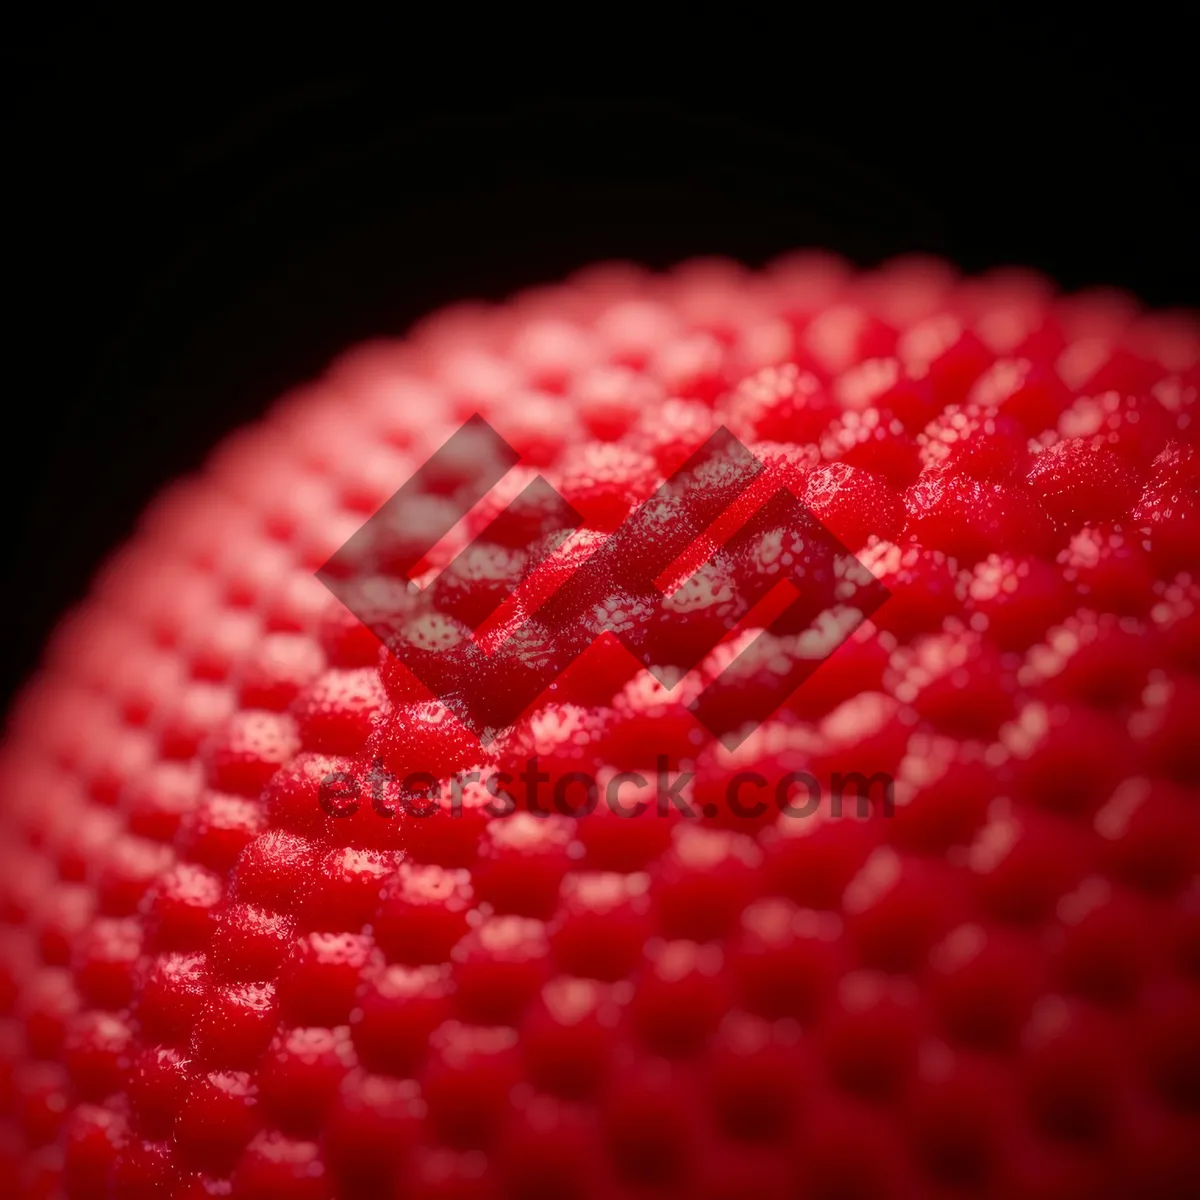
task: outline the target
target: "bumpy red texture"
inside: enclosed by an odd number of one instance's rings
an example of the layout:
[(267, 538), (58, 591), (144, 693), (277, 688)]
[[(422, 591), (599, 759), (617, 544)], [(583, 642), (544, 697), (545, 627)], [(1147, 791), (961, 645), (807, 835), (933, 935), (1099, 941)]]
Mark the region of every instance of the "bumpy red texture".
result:
[[(796, 256), (754, 273), (724, 262), (693, 262), (663, 276), (608, 265), (496, 306), (439, 313), (400, 341), (361, 348), (217, 450), (204, 473), (164, 494), (48, 648), (44, 669), (19, 700), (1, 753), (0, 1191), (20, 1197), (465, 1198), (505, 1197), (1118, 1198), (1200, 1196), (1200, 341), (1195, 324), (1107, 293), (1065, 297), (1023, 272), (963, 281), (941, 264), (908, 260), (865, 275), (823, 256)], [(720, 424), (740, 439), (883, 580), (893, 596), (772, 719), (732, 754), (704, 735), (686, 707), (692, 681), (667, 691), (604, 638), (515, 729), (484, 750), (318, 581), (314, 571), (475, 411), (521, 452), (524, 461), (460, 531), (463, 545), (540, 471), (589, 525), (563, 546), (525, 512), (526, 544), (480, 546), (437, 583), (442, 620), (406, 630), (410, 652), (436, 656), (517, 580), (544, 597)], [(318, 803), (322, 779), (363, 777), (375, 761), (445, 777), (533, 754), (552, 777), (652, 768), (660, 752), (690, 772), (695, 814), (494, 815), (479, 784), (466, 784), (460, 812), (390, 816), (390, 796), (335, 817)], [(886, 772), (895, 777), (895, 814), (820, 799), (813, 816), (740, 815), (723, 802), (731, 773), (749, 769), (772, 781), (793, 770)], [(796, 550), (784, 529), (712, 565), (666, 611), (666, 620), (719, 623), (731, 587)], [(636, 625), (646, 582), (633, 563), (616, 567), (602, 616)], [(737, 695), (769, 695), (776, 655), (741, 660)], [(750, 638), (742, 632), (698, 669), (708, 679)], [(446, 478), (428, 504), (451, 504), (457, 480)], [(528, 627), (530, 654), (556, 631)]]

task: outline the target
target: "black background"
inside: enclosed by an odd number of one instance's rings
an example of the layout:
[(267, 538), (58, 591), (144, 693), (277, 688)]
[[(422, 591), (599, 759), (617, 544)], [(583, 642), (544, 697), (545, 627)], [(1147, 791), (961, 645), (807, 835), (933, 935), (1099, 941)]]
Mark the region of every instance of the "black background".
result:
[(499, 296), (602, 257), (627, 257), (661, 266), (695, 253), (728, 253), (753, 263), (799, 245), (826, 245), (866, 264), (907, 249), (942, 253), (970, 270), (1014, 262), (1043, 269), (1068, 287), (1118, 284), (1155, 305), (1200, 305), (1200, 267), (1195, 214), (1200, 208), (1187, 37), (1140, 6), (1113, 21), (1004, 15), (983, 22), (887, 28), (861, 9), (841, 31), (814, 27), (806, 10), (789, 24), (728, 9), (619, 14), (607, 7), (523, 29), (501, 23), (485, 30), (467, 7), (452, 11), (443, 29), (319, 28), (299, 37), (288, 21), (250, 34), (242, 25), (148, 27), (144, 15), (27, 14), (5, 35), (3, 61), (5, 291), (3, 639), (5, 696), (34, 665), (49, 629), (163, 482), (198, 464), (219, 437), (358, 338), (398, 331), (436, 305), (471, 295)]

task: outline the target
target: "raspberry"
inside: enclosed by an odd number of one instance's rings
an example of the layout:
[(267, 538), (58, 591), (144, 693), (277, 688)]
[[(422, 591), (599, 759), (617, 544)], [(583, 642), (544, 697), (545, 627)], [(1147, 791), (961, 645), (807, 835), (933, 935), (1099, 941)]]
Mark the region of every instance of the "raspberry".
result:
[(1116, 390), (1083, 397), (1060, 417), (1057, 428), (1060, 435), (1066, 438), (1079, 436), (1092, 438), (1135, 464), (1146, 465), (1179, 427), (1170, 413), (1153, 394), (1128, 395)]
[[(493, 308), (465, 305), (422, 322), (403, 343), (363, 347), (217, 452), (203, 475), (169, 490), (48, 648), (45, 668), (15, 705), (5, 743), (0, 882), (0, 1176), (16, 1196), (478, 1197), (623, 1196), (1189, 1196), (1200, 1193), (1200, 752), (1200, 480), (1196, 444), (1197, 329), (1105, 294), (1060, 298), (1045, 281), (1012, 271), (969, 281), (923, 259), (860, 273), (827, 256), (796, 255), (756, 272), (709, 260), (662, 275), (604, 266)], [(468, 428), (401, 521), (386, 520), (389, 499), (464, 421)], [(475, 412), (501, 433), (518, 458), (495, 449)]]
[(979, 480), (999, 482), (1024, 475), (1027, 469), (1028, 453), (1024, 436), (1017, 422), (1001, 410), (984, 408), (976, 404), (949, 405), (926, 429), (920, 440), (922, 461), (925, 466), (947, 472), (968, 475)]
[(909, 514), (905, 531), (912, 539), (929, 546), (935, 546), (970, 566), (989, 553), (1009, 551), (1029, 545), (1045, 552), (1051, 541), (1049, 518), (1038, 497), (1021, 484), (983, 483), (965, 474), (943, 474), (936, 470), (924, 474), (905, 494), (905, 506)]
[(1018, 422), (1030, 436), (1037, 436), (1055, 427), (1064, 409), (1073, 399), (1072, 394), (1049, 361), (1019, 358), (997, 360), (976, 381), (967, 396), (968, 401), (986, 408), (996, 408), (1009, 418)]
[(324, 753), (353, 753), (360, 748), (377, 724), (386, 717), (386, 697), (375, 668), (359, 668), (354, 670), (331, 671), (320, 677), (298, 695), (291, 708), (301, 742), (307, 750)]
[(901, 499), (878, 477), (867, 471), (842, 463), (815, 469), (805, 480), (804, 501), (810, 512), (848, 548), (861, 548), (872, 535), (891, 540), (898, 538), (905, 527)]
[(1168, 572), (1190, 563), (1196, 535), (1200, 528), (1200, 458), (1195, 447), (1172, 441), (1167, 443), (1151, 464), (1149, 478), (1132, 514), (1133, 524), (1150, 535), (1150, 553), (1160, 571)]
[(1116, 453), (1100, 441), (1078, 437), (1056, 443), (1036, 458), (1028, 476), (1030, 484), (1052, 518), (1062, 526), (1078, 524), (1084, 513), (1089, 520), (1127, 519), (1138, 492), (1137, 475)]
[(881, 475), (895, 486), (902, 488), (914, 482), (920, 467), (916, 441), (908, 435), (899, 419), (876, 407), (847, 411), (835, 421), (821, 441), (821, 452), (824, 458), (845, 463)]
[(592, 528), (604, 530), (616, 528), (637, 501), (646, 499), (657, 481), (654, 459), (618, 444), (592, 442), (564, 456), (557, 490)]
[(936, 413), (927, 377), (913, 374), (911, 369), (893, 357), (866, 360), (850, 366), (840, 375), (835, 387), (835, 394), (843, 414), (876, 412), (885, 426), (894, 420), (899, 422), (901, 428), (911, 433), (918, 432)]
[(434, 602), (437, 609), (472, 626), (480, 624), (517, 585), (527, 568), (527, 554), (493, 541), (471, 543), (438, 577), (434, 585)]
[(759, 440), (799, 443), (814, 441), (838, 412), (814, 374), (802, 371), (794, 363), (778, 367), (766, 368), (738, 385), (731, 394), (722, 414), (733, 433), (745, 441)]

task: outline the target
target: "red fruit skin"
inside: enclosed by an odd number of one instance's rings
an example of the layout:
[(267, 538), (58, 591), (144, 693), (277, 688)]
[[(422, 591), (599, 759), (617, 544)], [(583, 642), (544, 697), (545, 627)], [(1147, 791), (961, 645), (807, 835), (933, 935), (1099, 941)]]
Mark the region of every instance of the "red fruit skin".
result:
[[(710, 259), (662, 275), (606, 265), (489, 311), (468, 306), (433, 315), (405, 341), (358, 349), (257, 426), (229, 438), (199, 477), (170, 489), (47, 648), (45, 668), (14, 705), (0, 758), (0, 1179), (17, 1198), (238, 1197), (284, 1200), (768, 1197), (1192, 1197), (1200, 1194), (1200, 593), (1199, 328), (1054, 289), (1020, 273), (962, 281), (944, 263), (905, 259), (868, 273), (811, 253), (752, 271)], [(517, 649), (487, 660), (471, 647), (471, 629), (514, 592), (496, 626), (511, 631), (573, 577), (622, 519), (724, 424), (767, 468), (734, 504), (713, 479), (675, 526), (644, 519), (642, 555), (692, 550), (663, 603), (637, 554), (590, 576), (585, 635), (601, 635), (499, 739), (485, 746), (428, 687), (471, 677), (490, 702), (520, 684), (529, 656), (557, 653), (562, 632), (535, 622)], [(805, 629), (742, 630), (669, 689), (623, 648), (645, 624), (670, 655), (724, 631), (747, 572), (780, 579), (803, 541), (771, 527), (734, 553), (717, 549), (780, 487), (807, 504), (892, 594), (790, 698), (779, 684)], [(439, 612), (420, 616), (401, 579), (356, 580), (355, 616), (313, 573), (475, 411), (520, 451), (523, 460), (466, 519), (467, 536), (425, 571)], [(727, 667), (726, 716), (768, 698), (778, 709), (733, 752), (710, 737), (687, 703)], [(586, 525), (564, 542), (541, 501), (490, 524), (539, 472), (577, 508)], [(471, 454), (433, 479), (424, 517), (442, 519), (480, 466)], [(486, 771), (520, 772), (533, 754), (547, 776), (538, 794), (489, 790)], [(595, 811), (552, 810), (574, 772), (596, 782)], [(654, 775), (659, 754), (690, 779), (660, 812)], [(420, 533), (414, 526), (374, 542), (381, 571)], [(891, 775), (886, 801), (837, 775)]]

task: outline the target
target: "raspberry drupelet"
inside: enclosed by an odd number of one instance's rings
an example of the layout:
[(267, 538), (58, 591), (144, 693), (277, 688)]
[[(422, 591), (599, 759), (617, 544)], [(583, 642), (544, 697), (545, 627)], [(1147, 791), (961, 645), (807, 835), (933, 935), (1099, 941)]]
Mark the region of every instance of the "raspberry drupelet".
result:
[[(17, 700), (3, 747), (0, 888), (0, 1190), (28, 1200), (228, 1196), (248, 1200), (759, 1197), (870, 1200), (1200, 1196), (1200, 330), (1190, 316), (1148, 313), (1107, 293), (1061, 296), (1044, 280), (1015, 270), (964, 280), (942, 264), (912, 258), (863, 273), (829, 256), (805, 253), (756, 270), (701, 260), (661, 275), (614, 263), (500, 304), (436, 313), (402, 340), (363, 346), (218, 448), (203, 473), (164, 494), (54, 637), (41, 672)], [(637, 560), (592, 569), (583, 630), (528, 619), (722, 425), (856, 555), (891, 596), (736, 750), (715, 742), (688, 705), (736, 657), (721, 703), (735, 715), (779, 694), (781, 666), (806, 634), (739, 630), (696, 668), (634, 656), (684, 657), (690, 630), (720, 630), (748, 579), (770, 580), (804, 548), (794, 529), (766, 527), (734, 552), (704, 538), (729, 503), (715, 475), (696, 497), (705, 519), (644, 529), (647, 562), (693, 548), (689, 582), (663, 606)], [(522, 457), (415, 575), (431, 585), (437, 613), (414, 612), (402, 580), (370, 581), (349, 611), (315, 572), (475, 412)], [(490, 697), (560, 652), (566, 638), (573, 661), (516, 724), (485, 744), (421, 680), (473, 671)], [(788, 808), (746, 813), (727, 787), (738, 771), (770, 781), (840, 771), (891, 776), (895, 808), (792, 788)], [(677, 807), (588, 805), (588, 789), (653, 770), (660, 754), (691, 778)], [(535, 756), (544, 798), (500, 811), (479, 778), (491, 767), (518, 773)], [(470, 453), (431, 480), (422, 513), (438, 529), (481, 467)], [(497, 516), (540, 473), (584, 520), (569, 534), (536, 497)], [(522, 632), (494, 657), (480, 651), (470, 630), (507, 595), (497, 628)], [(395, 776), (427, 773), (416, 797)], [(391, 630), (395, 656), (367, 628)]]

